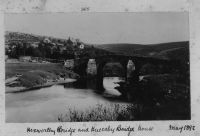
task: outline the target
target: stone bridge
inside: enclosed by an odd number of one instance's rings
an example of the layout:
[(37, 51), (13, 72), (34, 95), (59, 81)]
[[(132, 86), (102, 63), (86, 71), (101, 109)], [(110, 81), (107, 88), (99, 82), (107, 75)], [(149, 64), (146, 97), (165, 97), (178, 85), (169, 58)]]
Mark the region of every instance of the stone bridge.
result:
[(74, 62), (74, 72), (75, 72), (80, 75), (81, 78), (87, 78), (88, 76), (88, 72), (87, 72), (89, 60), (93, 59), (94, 61), (95, 59), (96, 72), (94, 72), (94, 76), (96, 79), (97, 84), (96, 82), (97, 87), (95, 87), (99, 90), (104, 90), (103, 83), (103, 69), (106, 64), (106, 63), (113, 62), (118, 62), (123, 66), (125, 74), (127, 71), (128, 65), (127, 67), (128, 62), (133, 62), (134, 66), (134, 69), (131, 74), (126, 76), (125, 78), (130, 77), (133, 82), (135, 82), (139, 81), (139, 76), (141, 75), (140, 71), (142, 67), (146, 64), (150, 64), (155, 65), (159, 67), (160, 66), (164, 67), (163, 73), (171, 72), (170, 71), (172, 67), (174, 68), (175, 64), (177, 67), (177, 63), (172, 61), (162, 59), (146, 57), (131, 56), (121, 55), (108, 55), (106, 56), (100, 56), (93, 58), (89, 58), (75, 59)]

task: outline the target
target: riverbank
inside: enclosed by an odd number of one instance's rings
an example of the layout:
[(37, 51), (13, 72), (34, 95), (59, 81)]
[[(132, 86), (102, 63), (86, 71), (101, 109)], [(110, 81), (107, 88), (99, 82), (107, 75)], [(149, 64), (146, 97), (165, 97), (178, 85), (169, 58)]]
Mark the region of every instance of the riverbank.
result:
[(38, 85), (31, 87), (26, 87), (20, 86), (12, 87), (6, 86), (6, 93), (15, 93), (29, 91), (42, 88), (49, 87), (54, 85), (67, 83), (76, 81), (76, 79), (73, 79), (69, 78), (67, 79), (61, 79), (55, 82), (56, 81), (49, 81), (49, 82), (42, 85)]
[[(95, 88), (93, 90), (94, 82), (87, 82), (87, 86), (84, 85), (78, 81), (78, 80), (72, 83), (63, 84), (59, 85), (54, 85), (50, 87), (45, 88), (37, 89), (33, 91), (26, 91), (22, 93), (8, 93), (5, 95), (6, 119), (6, 123), (44, 123), (64, 121), (71, 121), (77, 119), (77, 120), (81, 119), (81, 114), (84, 120), (90, 120), (90, 112), (92, 120), (98, 120), (102, 119), (102, 121), (109, 120), (124, 119), (123, 116), (130, 113), (124, 108), (131, 104), (126, 101), (119, 99), (117, 95), (111, 90), (114, 90), (113, 86), (117, 85), (113, 83), (116, 82), (117, 78), (104, 78), (104, 88), (110, 88), (109, 91), (105, 91), (105, 93), (99, 93)], [(71, 110), (72, 114), (68, 114)], [(118, 115), (122, 115), (121, 119)], [(77, 118), (74, 116), (79, 115)], [(72, 113), (77, 113), (76, 115)], [(71, 117), (71, 120), (68, 118)]]
[(46, 64), (23, 63), (16, 63), (18, 64), (10, 63), (6, 63), (6, 93), (12, 93), (28, 91), (35, 89), (43, 88), (44, 87), (48, 87), (57, 84), (61, 84), (74, 81), (77, 77), (78, 79), (78, 75), (72, 71), (67, 70), (62, 66), (64, 65), (54, 63)]
[(137, 115), (140, 114), (139, 107), (140, 105), (124, 103), (125, 104), (113, 103), (111, 104), (97, 104), (84, 110), (73, 109), (69, 109), (69, 112), (63, 115), (64, 114), (59, 115), (58, 117), (58, 121), (61, 122), (73, 122), (92, 121), (129, 121), (136, 120)]

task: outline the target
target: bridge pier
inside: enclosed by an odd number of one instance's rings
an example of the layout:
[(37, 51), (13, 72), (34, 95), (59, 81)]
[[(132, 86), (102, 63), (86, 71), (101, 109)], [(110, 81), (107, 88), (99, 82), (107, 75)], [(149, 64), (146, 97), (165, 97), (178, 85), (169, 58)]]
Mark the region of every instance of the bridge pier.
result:
[(103, 84), (103, 77), (104, 79), (103, 74), (103, 69), (106, 63), (107, 62), (102, 62), (104, 63), (100, 63), (97, 68), (96, 82), (96, 86), (98, 90), (103, 91), (105, 90)]
[(130, 78), (131, 78), (132, 74), (131, 74), (134, 70), (135, 72), (135, 65), (132, 60), (128, 60), (127, 67), (127, 74), (126, 72), (127, 76), (126, 74), (127, 79)]

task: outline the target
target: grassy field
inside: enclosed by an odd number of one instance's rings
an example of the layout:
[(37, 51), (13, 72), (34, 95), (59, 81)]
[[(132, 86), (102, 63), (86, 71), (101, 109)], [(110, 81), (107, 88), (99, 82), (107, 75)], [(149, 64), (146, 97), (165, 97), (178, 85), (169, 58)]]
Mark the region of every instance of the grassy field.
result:
[(59, 74), (60, 72), (64, 72), (65, 70), (62, 66), (61, 64), (57, 64), (51, 63), (47, 64), (37, 63), (6, 63), (6, 78), (9, 78), (15, 76), (17, 74), (23, 74), (34, 70), (38, 70), (52, 72), (56, 74)]
[(60, 77), (71, 78), (76, 78), (77, 76), (77, 75), (70, 71), (68, 71), (64, 68), (62, 64), (57, 64), (51, 63), (47, 64), (35, 63), (6, 63), (6, 79), (13, 77), (14, 77), (17, 75), (21, 75), (17, 80), (16, 84), (15, 84), (11, 87), (20, 86), (29, 87), (33, 87), (38, 85), (42, 85), (48, 82), (49, 81), (55, 81), (59, 79)]

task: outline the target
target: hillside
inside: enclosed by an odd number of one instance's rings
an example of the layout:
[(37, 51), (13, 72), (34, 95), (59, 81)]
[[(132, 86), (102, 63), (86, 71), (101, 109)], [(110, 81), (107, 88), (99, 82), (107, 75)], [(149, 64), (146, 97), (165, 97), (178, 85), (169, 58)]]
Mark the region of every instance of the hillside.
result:
[(96, 47), (110, 51), (121, 54), (124, 54), (133, 56), (141, 56), (159, 58), (168, 59), (172, 59), (181, 60), (179, 59), (188, 60), (189, 58), (189, 43), (188, 41), (184, 41), (182, 42), (174, 42), (170, 43), (152, 44), (147, 45), (133, 44), (104, 44), (96, 46)]
[(17, 59), (21, 56), (28, 56), (44, 58), (56, 59), (59, 60), (76, 58), (91, 57), (89, 58), (96, 56), (110, 54), (110, 52), (109, 51), (98, 48), (96, 48), (92, 45), (91, 44), (87, 44), (77, 39), (70, 37), (69, 37), (65, 39), (57, 38), (53, 37), (30, 34), (18, 32), (11, 32), (7, 31), (6, 33), (5, 31), (5, 47), (6, 55), (10, 58), (17, 58)]
[[(176, 42), (167, 43), (153, 44), (143, 45), (145, 44), (129, 44), (125, 43), (111, 44), (107, 44), (95, 45), (95, 46), (81, 42), (79, 39), (75, 39), (70, 37), (68, 39), (64, 39), (52, 37), (30, 34), (15, 32), (8, 32), (8, 30), (5, 34), (5, 38), (6, 48), (8, 49), (12, 47), (13, 45), (17, 45), (19, 43), (25, 43), (24, 45), (37, 47), (44, 39), (48, 39), (50, 41), (49, 46), (52, 50), (58, 47), (58, 45), (60, 49), (59, 51), (64, 53), (65, 54), (68, 50), (68, 54), (73, 52), (74, 50), (77, 54), (81, 54), (78, 52), (80, 52), (78, 48), (77, 48), (80, 44), (84, 44), (85, 45), (85, 49), (81, 56), (85, 56), (87, 54), (99, 54), (111, 52), (121, 54), (135, 56), (149, 57), (165, 59), (170, 59), (181, 60), (185, 62), (189, 60), (189, 43), (188, 41)], [(54, 58), (56, 57), (55, 53), (53, 57), (53, 54), (48, 54), (50, 55), (46, 57), (52, 57)], [(60, 58), (65, 58), (68, 56), (64, 55)], [(44, 56), (41, 54), (40, 52), (40, 56)]]
[(50, 39), (52, 42), (64, 42), (68, 40), (64, 39), (58, 38), (48, 36), (44, 36), (32, 34), (18, 32), (14, 32), (6, 31), (5, 33), (5, 37), (6, 43), (9, 42), (21, 41), (25, 41), (31, 43), (38, 42), (45, 39), (46, 38)]

